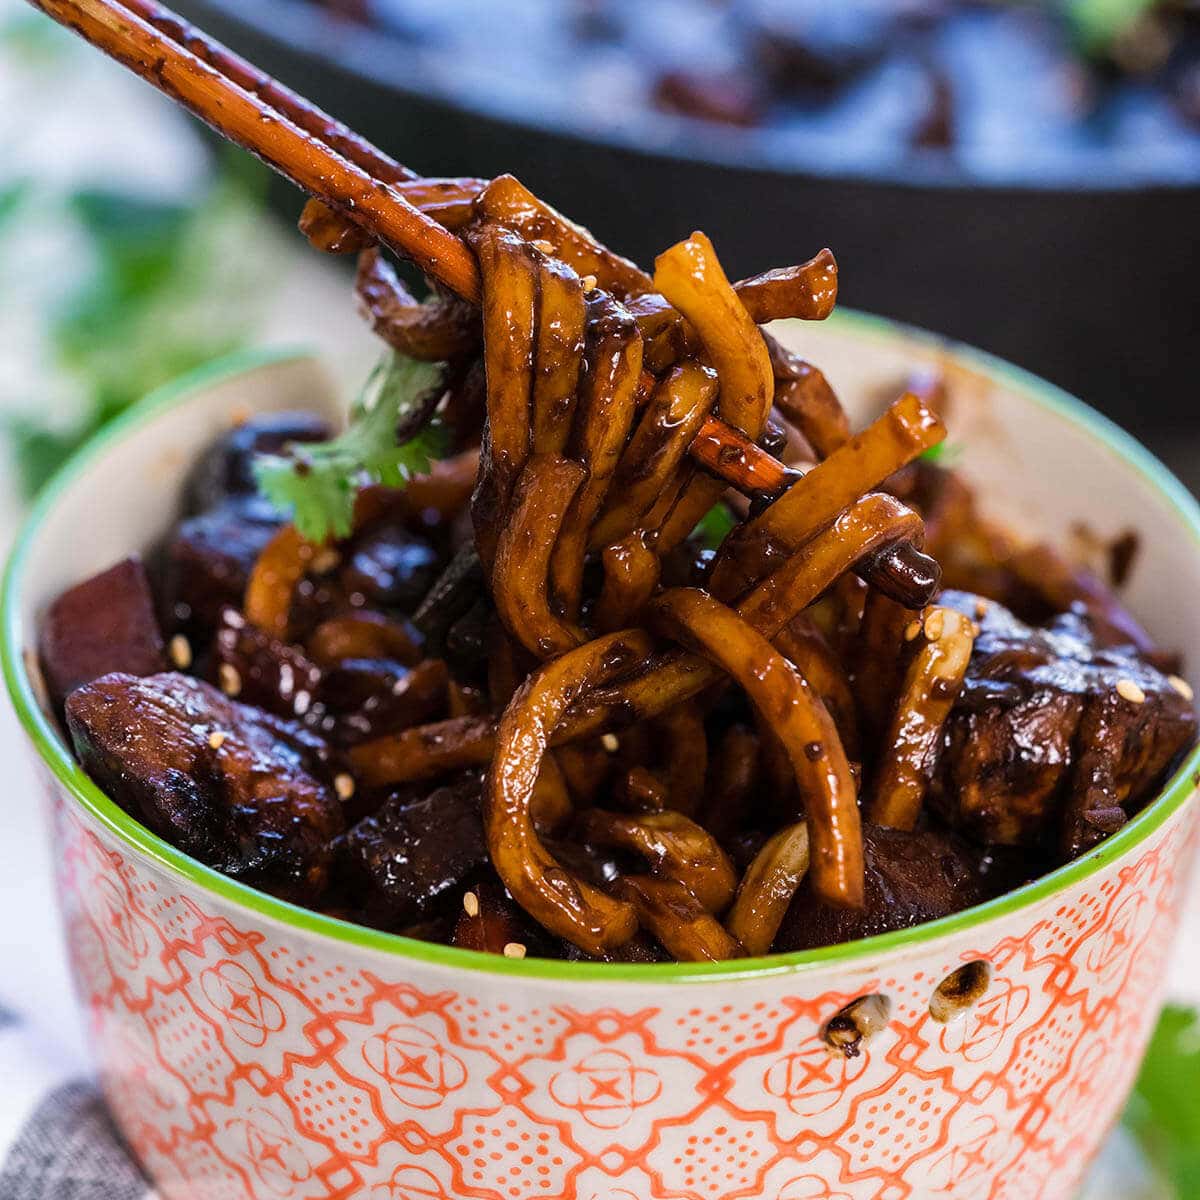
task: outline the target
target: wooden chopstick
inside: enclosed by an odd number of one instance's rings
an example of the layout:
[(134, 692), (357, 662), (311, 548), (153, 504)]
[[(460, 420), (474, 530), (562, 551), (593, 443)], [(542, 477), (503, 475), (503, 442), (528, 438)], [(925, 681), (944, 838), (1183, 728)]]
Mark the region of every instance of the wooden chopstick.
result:
[(155, 0), (118, 0), (125, 8), (175, 43), (206, 63), (233, 83), (367, 173), (373, 178), (395, 186), (395, 190), (416, 207), (426, 211), (426, 204), (438, 212), (438, 206), (430, 200), (440, 196), (438, 184), (470, 185), (481, 191), (487, 180), (430, 180), (397, 161), (349, 127)]
[(123, 7), (244, 90), (378, 180), (388, 183), (416, 180), (418, 174), (395, 160), (353, 130), (200, 30), (155, 0), (119, 0)]
[(34, 5), (183, 105), (215, 130), (263, 160), (303, 190), (349, 216), (369, 234), (462, 297), (477, 303), (480, 295), (478, 271), (473, 256), (461, 240), (413, 206), (389, 183), (379, 179), (271, 106), (264, 97), (252, 93), (116, 0), (29, 0)]
[[(480, 299), (479, 273), (472, 253), (460, 239), (407, 200), (402, 187), (421, 178), (337, 120), (153, 0), (30, 0), (31, 4), (149, 82), (234, 143), (251, 152), (304, 191), (338, 211), (384, 245), (463, 298), (477, 304)], [(744, 493), (775, 495), (791, 482), (791, 472), (740, 431), (710, 415), (689, 450), (700, 465)], [(913, 546), (889, 551), (863, 567), (864, 576), (896, 598), (917, 606), (929, 602), (935, 585), (916, 588), (912, 563), (926, 558)]]

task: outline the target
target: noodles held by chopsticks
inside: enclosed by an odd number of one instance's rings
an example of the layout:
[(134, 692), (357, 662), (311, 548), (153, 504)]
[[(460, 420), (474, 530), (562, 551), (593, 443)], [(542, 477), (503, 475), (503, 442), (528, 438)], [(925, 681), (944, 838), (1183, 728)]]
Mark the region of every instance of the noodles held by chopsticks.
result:
[[(687, 450), (712, 410), (754, 439), (764, 432), (777, 397), (795, 410), (795, 364), (779, 380), (778, 354), (753, 319), (790, 309), (818, 318), (830, 308), (837, 270), (827, 251), (805, 266), (730, 285), (707, 238), (697, 233), (660, 257), (653, 282), (532, 198), (515, 180), (501, 179), (482, 189), (467, 236), (481, 263), (488, 422), (472, 510), (477, 545), (498, 617), (511, 637), (546, 666), (515, 691), (494, 734), (487, 718), (466, 717), (386, 736), (351, 751), (359, 774), (374, 785), (429, 778), (470, 762), (490, 765), (486, 825), (493, 864), (518, 903), (545, 927), (591, 954), (608, 954), (631, 938), (639, 920), (666, 945), (703, 957), (765, 950), (782, 917), (782, 883), (811, 871), (814, 889), (826, 902), (852, 907), (863, 903), (863, 865), (857, 793), (843, 738), (859, 753), (857, 707), (844, 669), (816, 629), (791, 626), (839, 577), (880, 550), (921, 541), (921, 520), (897, 499), (870, 491), (945, 433), (941, 423), (914, 395), (903, 398), (857, 438), (845, 438), (840, 407), (810, 406), (803, 425), (828, 455), (721, 545), (708, 587), (727, 598), (745, 592), (735, 611), (696, 588), (659, 591), (663, 562), (723, 493), (726, 484), (694, 467)], [(590, 811), (577, 821), (577, 836), (644, 857), (655, 875), (606, 894), (557, 863), (536, 834), (531, 808), (547, 751), (634, 722), (656, 722), (664, 772), (634, 766), (626, 785), (653, 810), (642, 816)], [(702, 911), (719, 916), (733, 899), (735, 877), (720, 844), (685, 815), (700, 811), (707, 785), (708, 737), (700, 696), (731, 684), (745, 690), (781, 772), (780, 789), (800, 803), (807, 819), (755, 865), (731, 920), (738, 938), (714, 931)], [(387, 332), (387, 309), (409, 312), (409, 303), (369, 251), (360, 270), (360, 291), (380, 330)], [(601, 587), (589, 596), (584, 567), (593, 553), (603, 565)], [(668, 639), (657, 648), (643, 632), (612, 632), (641, 624)], [(694, 912), (671, 900), (680, 887), (701, 907)], [(916, 682), (899, 700), (920, 704)], [(448, 330), (462, 326), (450, 310), (442, 318)]]

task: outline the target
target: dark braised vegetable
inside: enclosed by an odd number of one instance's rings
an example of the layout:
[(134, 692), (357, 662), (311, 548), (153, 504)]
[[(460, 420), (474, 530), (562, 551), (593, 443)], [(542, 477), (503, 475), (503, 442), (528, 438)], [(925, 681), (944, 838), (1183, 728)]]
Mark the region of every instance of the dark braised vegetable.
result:
[(328, 782), (329, 754), (321, 740), (298, 725), (232, 700), (213, 686), (174, 672), (139, 678), (116, 672), (77, 688), (67, 700), (66, 717), (74, 748), (86, 770), (110, 796), (154, 831), (202, 862), (230, 876), (299, 903), (316, 904), (327, 885), (331, 841), (343, 830), (342, 807)]
[(282, 526), (285, 517), (271, 504), (255, 495), (231, 499), (200, 515), (183, 519), (168, 537), (163, 552), (163, 588), (161, 609), (166, 629), (205, 640), (215, 631), (225, 607), (241, 608), (249, 576), (260, 554)]
[(442, 660), (428, 659), (410, 668), (386, 659), (347, 658), (326, 670), (319, 683), (314, 721), (318, 729), (337, 746), (350, 746), (433, 720), (442, 715), (447, 707), (449, 674)]
[(1059, 839), (1068, 858), (1083, 852), (1121, 826), (1151, 795), (1166, 766), (1196, 738), (1196, 719), (1187, 687), (1164, 676), (1128, 645), (1100, 647), (1085, 615), (1065, 612), (1045, 628), (1028, 627), (999, 604), (948, 591), (941, 601), (975, 617), (980, 630), (965, 678), (962, 702), (947, 722), (944, 748), (931, 789), (932, 804), (951, 823), (984, 843), (1041, 845)]
[(309, 714), (322, 681), (322, 670), (294, 646), (280, 641), (248, 622), (239, 610), (227, 607), (222, 613), (215, 640), (216, 678), (222, 689), (246, 703), (253, 704), (279, 716), (299, 719)]
[(138, 676), (153, 674), (167, 667), (166, 653), (155, 610), (154, 599), (146, 572), (139, 558), (129, 558), (64, 592), (48, 609), (39, 628), (40, 663), (53, 706), (60, 711), (68, 695), (77, 687), (116, 670)]
[(468, 890), (463, 893), (462, 904), (450, 942), (457, 947), (521, 959), (531, 952), (547, 955), (550, 943), (546, 935), (516, 903), (503, 887), (486, 877), (477, 882), (472, 882)]
[(366, 924), (397, 930), (430, 914), (440, 900), (452, 896), (456, 904), (461, 898), (464, 881), (488, 862), (480, 808), (481, 776), (470, 772), (416, 800), (402, 793), (389, 799), (375, 812), (349, 829), (336, 847), (338, 881)]
[(289, 444), (324, 441), (331, 433), (326, 422), (312, 414), (303, 412), (285, 412), (256, 415), (236, 425), (216, 440), (191, 468), (184, 487), (183, 512), (188, 517), (208, 512), (231, 498), (257, 495), (257, 486), (253, 472), (253, 463), (259, 454), (279, 454)]
[(413, 613), (425, 597), (437, 576), (440, 564), (438, 555), (429, 543), (392, 524), (384, 524), (356, 539), (352, 553), (344, 561), (339, 572), (339, 580), (353, 606)]
[(866, 901), (861, 910), (836, 909), (824, 904), (807, 881), (800, 885), (771, 946), (775, 952), (788, 952), (838, 944), (917, 925), (966, 909), (1023, 880), (987, 876), (980, 870), (980, 852), (954, 834), (929, 829), (913, 832), (868, 826), (864, 830), (865, 881)]

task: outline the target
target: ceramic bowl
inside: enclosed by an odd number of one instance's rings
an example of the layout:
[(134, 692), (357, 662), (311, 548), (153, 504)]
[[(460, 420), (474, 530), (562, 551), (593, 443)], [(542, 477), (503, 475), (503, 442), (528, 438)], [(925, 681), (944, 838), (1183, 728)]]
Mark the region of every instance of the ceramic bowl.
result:
[[(357, 928), (268, 898), (205, 869), (138, 826), (83, 775), (45, 710), (32, 651), (37, 616), (59, 590), (153, 540), (174, 512), (184, 465), (236, 415), (251, 410), (338, 407), (327, 380), (310, 358), (260, 355), (234, 361), (154, 396), (80, 456), (42, 498), (14, 554), (7, 580), (3, 667), (49, 799), (61, 902), (74, 976), (105, 1091), (120, 1127), (168, 1200), (467, 1200), (669, 1200), (905, 1200), (1068, 1200), (1119, 1112), (1153, 1024), (1192, 854), (1199, 754), (1193, 753), (1154, 804), (1092, 854), (1011, 895), (927, 926), (815, 952), (718, 965), (608, 966), (488, 957)], [(782, 327), (780, 336), (823, 366), (860, 419), (916, 365), (938, 362), (952, 379), (954, 440), (994, 515), (1061, 542), (1098, 544), (1132, 528), (1142, 539), (1126, 598), (1163, 643), (1195, 654), (1200, 640), (1200, 511), (1160, 464), (1097, 414), (1035, 379), (974, 352), (853, 314), (816, 326)], [(853, 1059), (831, 1051), (821, 1036), (826, 1021), (859, 997), (876, 995), (877, 1028)], [(966, 965), (972, 984), (956, 1002), (939, 1002), (939, 984)]]

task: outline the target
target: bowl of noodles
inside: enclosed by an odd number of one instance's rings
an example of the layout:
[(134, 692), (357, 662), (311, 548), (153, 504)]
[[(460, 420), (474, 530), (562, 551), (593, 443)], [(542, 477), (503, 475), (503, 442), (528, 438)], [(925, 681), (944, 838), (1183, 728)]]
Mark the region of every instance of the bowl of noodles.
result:
[[(1155, 1018), (1194, 843), (1197, 752), (1184, 753), (1125, 818), (1047, 872), (1011, 875), (997, 852), (991, 894), (913, 914), (897, 925), (817, 936), (821, 921), (800, 905), (789, 941), (715, 961), (594, 961), (596, 954), (481, 952), (470, 939), (364, 920), (340, 903), (309, 905), (288, 887), (207, 864), (133, 814), (119, 787), (81, 769), (59, 724), (53, 681), (39, 665), (38, 629), (63, 589), (153, 545), (185, 500), (186, 468), (235, 425), (298, 409), (335, 424), (343, 408), (318, 363), (304, 356), (255, 354), (224, 363), (150, 398), (74, 461), (40, 501), (15, 552), (5, 585), (4, 669), (35, 757), (52, 821), (58, 887), (75, 980), (107, 1097), (121, 1129), (165, 1196), (736, 1197), (1002, 1196), (1013, 1199), (1071, 1195), (1120, 1109)], [(1120, 603), (1159, 644), (1189, 652), (1200, 642), (1200, 617), (1178, 598), (1200, 588), (1200, 515), (1193, 500), (1143, 449), (1097, 414), (1045, 383), (985, 355), (902, 326), (850, 313), (817, 325), (780, 321), (771, 330), (781, 346), (819, 364), (859, 428), (908, 380), (936, 375), (955, 449), (954, 472), (994, 524), (1024, 548), (1050, 543), (1102, 570), (1123, 545)], [(479, 919), (484, 893), (453, 894), (458, 919)], [(898, 874), (875, 908), (908, 904)], [(1187, 664), (1161, 662), (1182, 695)], [(955, 869), (937, 848), (922, 855), (951, 877)], [(1047, 587), (1058, 560), (1034, 557), (1037, 566)], [(952, 570), (983, 570), (978, 548)], [(986, 616), (969, 608), (963, 616), (989, 635)]]

